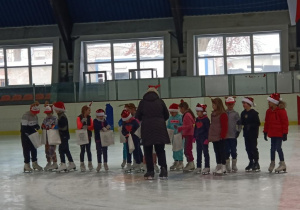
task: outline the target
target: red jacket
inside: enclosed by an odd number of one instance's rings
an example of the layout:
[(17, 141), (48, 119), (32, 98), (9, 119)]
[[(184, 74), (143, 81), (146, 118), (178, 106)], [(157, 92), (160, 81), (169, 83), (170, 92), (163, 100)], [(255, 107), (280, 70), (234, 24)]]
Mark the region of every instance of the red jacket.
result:
[(287, 113), (285, 109), (285, 107), (283, 103), (282, 103), (274, 110), (273, 111), (270, 107), (266, 112), (264, 130), (265, 133), (268, 133), (268, 137), (283, 137), (283, 134), (288, 134), (288, 123), (289, 125)]

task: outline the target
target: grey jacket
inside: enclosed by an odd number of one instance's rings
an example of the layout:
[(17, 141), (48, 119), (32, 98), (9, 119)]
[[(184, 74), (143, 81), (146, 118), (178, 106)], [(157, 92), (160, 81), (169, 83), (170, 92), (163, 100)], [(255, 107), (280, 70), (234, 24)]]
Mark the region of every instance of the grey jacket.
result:
[(236, 110), (231, 110), (233, 111), (226, 110), (226, 112), (228, 116), (228, 130), (226, 138), (236, 138), (236, 136), (237, 132), (241, 132), (242, 126), (240, 122), (240, 118), (238, 112), (234, 111)]

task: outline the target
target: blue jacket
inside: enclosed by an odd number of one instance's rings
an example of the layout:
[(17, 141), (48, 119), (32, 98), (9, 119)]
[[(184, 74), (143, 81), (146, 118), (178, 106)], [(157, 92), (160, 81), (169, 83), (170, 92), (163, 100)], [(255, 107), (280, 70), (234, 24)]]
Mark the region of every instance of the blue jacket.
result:
[(167, 124), (167, 128), (170, 129), (174, 130), (174, 134), (177, 134), (178, 132), (178, 130), (173, 127), (176, 125), (179, 127), (182, 126), (182, 115), (177, 114), (175, 117), (171, 116), (170, 116), (168, 121)]
[(95, 136), (95, 140), (101, 140), (100, 135), (100, 131), (104, 128), (102, 127), (106, 127), (108, 124), (106, 120), (100, 121), (98, 119), (94, 119), (93, 121), (94, 127)]
[(206, 114), (202, 117), (197, 117), (195, 123), (194, 134), (194, 136), (198, 141), (199, 139), (204, 140), (208, 139), (208, 135), (210, 126), (210, 121)]

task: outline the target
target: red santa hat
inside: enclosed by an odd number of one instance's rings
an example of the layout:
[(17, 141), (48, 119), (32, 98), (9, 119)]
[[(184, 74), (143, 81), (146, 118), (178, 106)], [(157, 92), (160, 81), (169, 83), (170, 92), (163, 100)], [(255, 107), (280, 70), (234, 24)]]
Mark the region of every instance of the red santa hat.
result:
[(252, 97), (244, 97), (242, 100), (242, 102), (248, 103), (250, 106), (255, 107), (254, 100)]
[(207, 106), (206, 104), (200, 104), (198, 103), (196, 107), (196, 111), (200, 111), (203, 112), (204, 116), (205, 115), (207, 114), (206, 110)]
[(100, 116), (107, 117), (107, 115), (105, 115), (105, 111), (102, 109), (98, 109), (96, 112), (96, 116)]
[(234, 97), (226, 97), (225, 99), (225, 103), (228, 104), (232, 104), (236, 102)]
[(169, 112), (179, 112), (178, 108), (179, 110), (179, 105), (174, 103), (170, 105), (169, 108)]
[(161, 85), (152, 86), (154, 85), (149, 85), (148, 88), (147, 92), (155, 92), (158, 96), (159, 94), (158, 89), (160, 86)]
[(280, 94), (278, 93), (274, 93), (270, 95), (267, 99), (268, 101), (273, 103), (277, 105), (279, 104), (279, 103), (282, 99), (281, 97), (280, 99)]
[(53, 105), (53, 109), (57, 111), (60, 111), (65, 112), (66, 110), (63, 102), (59, 101), (60, 102), (55, 102)]
[(123, 121), (128, 121), (131, 117), (132, 119), (132, 117), (131, 113), (127, 110), (123, 110), (121, 114), (121, 116)]
[(30, 109), (31, 113), (35, 114), (39, 114), (40, 113), (39, 102), (36, 101), (35, 103), (31, 104)]

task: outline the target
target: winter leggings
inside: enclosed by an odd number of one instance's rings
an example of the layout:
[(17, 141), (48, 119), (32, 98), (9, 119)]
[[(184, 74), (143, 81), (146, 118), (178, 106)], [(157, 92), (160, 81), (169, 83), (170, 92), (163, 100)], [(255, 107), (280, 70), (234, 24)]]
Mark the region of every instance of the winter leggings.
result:
[[(140, 164), (141, 163), (143, 159), (139, 158), (141, 157), (140, 154), (141, 149), (140, 148), (140, 140), (135, 138), (133, 138), (133, 141), (135, 148), (133, 152), (133, 156), (135, 160), (136, 164)], [(129, 147), (128, 143), (126, 144), (127, 150), (127, 163), (132, 163), (132, 160), (131, 153), (129, 153)]]
[(81, 152), (80, 153), (80, 162), (84, 162), (84, 160), (85, 150), (86, 150), (89, 163), (90, 162), (92, 161), (91, 146), (91, 139), (89, 136), (89, 142), (88, 144), (80, 145)]
[(275, 154), (277, 150), (279, 157), (280, 161), (284, 161), (284, 155), (282, 149), (282, 141), (283, 141), (282, 137), (271, 137), (271, 161), (275, 161)]
[[(158, 164), (162, 167), (166, 168), (167, 169), (166, 157), (165, 152), (165, 145), (163, 144), (156, 144), (154, 146), (158, 160)], [(147, 172), (152, 172), (154, 171), (153, 154), (153, 145), (147, 146), (144, 145), (144, 150), (147, 167)]]
[(258, 162), (259, 157), (259, 153), (257, 147), (257, 138), (245, 138), (245, 143), (246, 149), (248, 156), (248, 158), (251, 163), (256, 162)]
[(216, 159), (216, 163), (219, 164), (225, 165), (226, 163), (226, 157), (225, 144), (225, 140), (219, 140), (221, 141), (213, 142), (213, 143)]
[[(173, 157), (174, 161), (183, 161), (183, 149), (182, 149), (178, 151), (173, 151)], [(185, 142), (184, 138), (183, 141), (183, 147), (184, 149)]]
[(204, 143), (205, 139), (201, 140), (203, 139), (198, 139), (196, 140), (197, 148), (197, 168), (202, 168), (202, 152), (203, 152), (205, 160), (205, 168), (210, 168), (210, 158), (209, 154), (208, 145), (205, 145)]
[(225, 140), (226, 148), (226, 159), (229, 159), (231, 154), (232, 159), (237, 159), (237, 139), (235, 138), (229, 138)]
[(123, 143), (123, 160), (127, 160), (127, 147), (126, 144), (128, 143)]
[(184, 153), (187, 159), (187, 162), (191, 162), (194, 161), (193, 152), (192, 153), (193, 145), (193, 136), (191, 135), (187, 136), (184, 136), (185, 140), (185, 144)]
[(108, 147), (102, 147), (101, 140), (96, 140), (96, 144), (97, 156), (98, 163), (102, 163), (102, 153), (103, 155), (104, 163), (107, 163), (107, 153)]
[(47, 162), (52, 162), (50, 161), (57, 162), (57, 158), (55, 150), (56, 150), (56, 145), (49, 145), (48, 141), (47, 140), (45, 147), (45, 151)]
[(38, 161), (37, 160), (37, 151), (36, 149), (30, 140), (26, 135), (22, 133), (21, 136), (21, 140), (23, 149), (24, 163), (30, 163), (30, 155), (31, 153), (32, 162)]
[(69, 162), (73, 162), (72, 156), (70, 152), (69, 147), (68, 140), (62, 140), (60, 145), (59, 146), (59, 151), (61, 162), (61, 163), (65, 163), (65, 154), (67, 157)]

